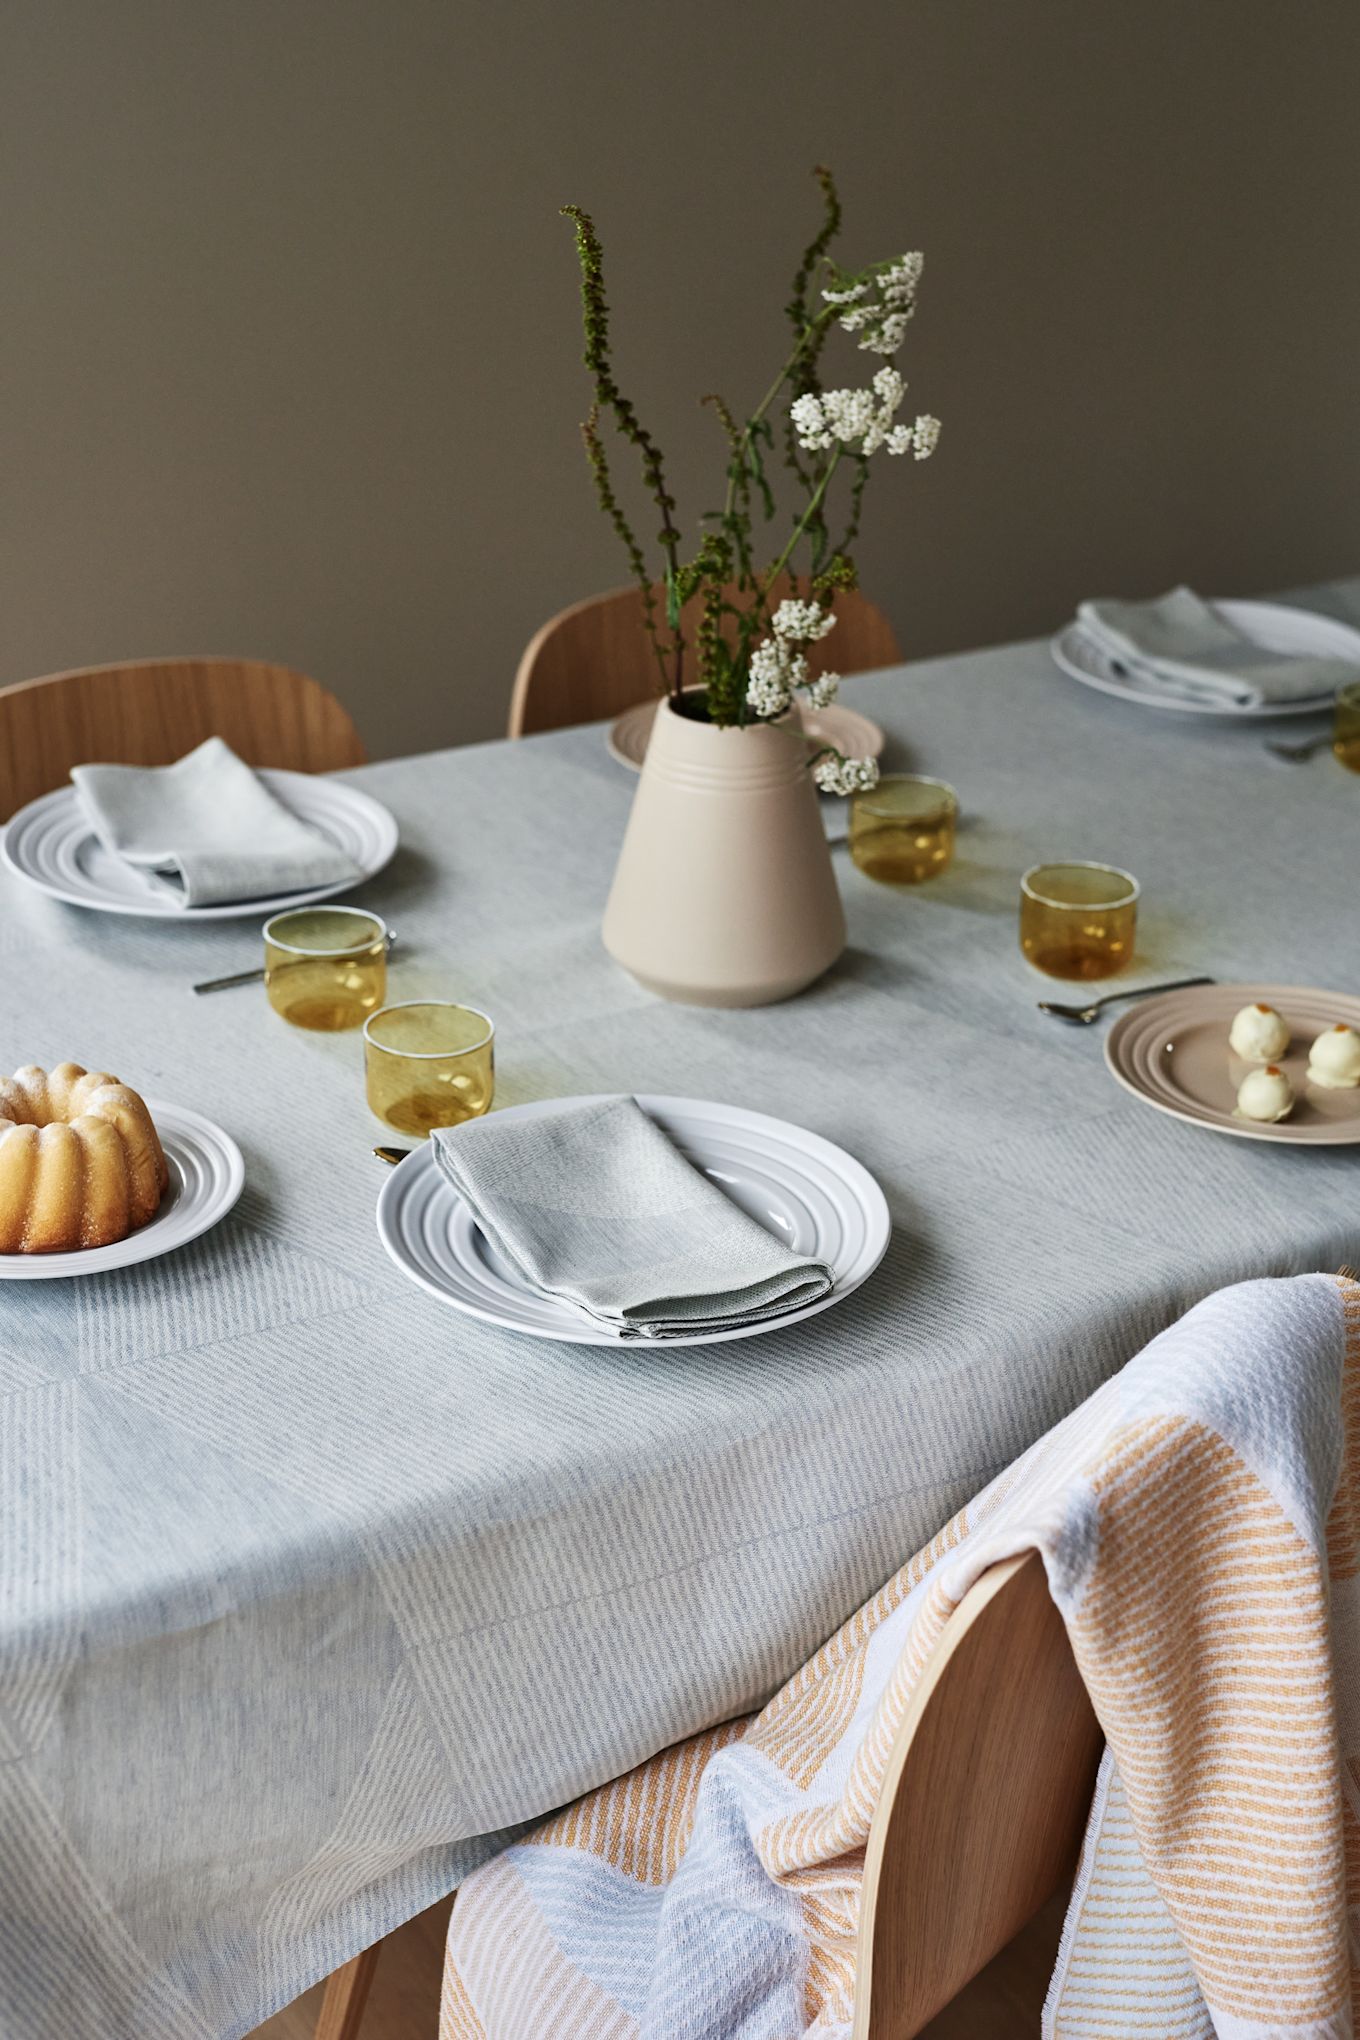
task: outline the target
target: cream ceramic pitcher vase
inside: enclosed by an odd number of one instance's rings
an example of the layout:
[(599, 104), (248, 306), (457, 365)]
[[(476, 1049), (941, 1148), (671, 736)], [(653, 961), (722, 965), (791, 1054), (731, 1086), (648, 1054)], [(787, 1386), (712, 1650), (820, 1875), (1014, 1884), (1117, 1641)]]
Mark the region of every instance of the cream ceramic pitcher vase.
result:
[(604, 917), (604, 946), (644, 987), (668, 999), (713, 1007), (752, 1007), (790, 997), (818, 978), (840, 956), (846, 941), (845, 919), (798, 720), (724, 728), (679, 713), (665, 700), (658, 710)]

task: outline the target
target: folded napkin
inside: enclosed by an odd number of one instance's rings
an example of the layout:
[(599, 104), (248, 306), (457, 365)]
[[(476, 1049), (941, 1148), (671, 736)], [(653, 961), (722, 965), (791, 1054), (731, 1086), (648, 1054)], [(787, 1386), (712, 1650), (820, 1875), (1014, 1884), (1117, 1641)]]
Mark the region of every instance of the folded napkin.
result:
[(1228, 709), (1258, 708), (1273, 703), (1285, 704), (1329, 693), (1360, 677), (1360, 665), (1341, 658), (1290, 655), (1268, 650), (1239, 631), (1191, 590), (1182, 586), (1145, 603), (1105, 599), (1082, 602), (1077, 617), (1097, 646), (1125, 673), (1170, 698)]
[(834, 1271), (823, 1263), (797, 1257), (690, 1165), (632, 1098), (619, 1097), (532, 1119), (484, 1118), (432, 1133), (438, 1167), (464, 1198), (489, 1241), (537, 1293), (563, 1301), (621, 1338), (664, 1338), (753, 1324), (815, 1301), (833, 1287)]
[(196, 907), (282, 894), (358, 880), (363, 874), (350, 857), (323, 832), (296, 816), (220, 738), (211, 738), (171, 766), (156, 768), (95, 764), (73, 767), (71, 776), (80, 806), (102, 844), (137, 872), (148, 885), (181, 907)]

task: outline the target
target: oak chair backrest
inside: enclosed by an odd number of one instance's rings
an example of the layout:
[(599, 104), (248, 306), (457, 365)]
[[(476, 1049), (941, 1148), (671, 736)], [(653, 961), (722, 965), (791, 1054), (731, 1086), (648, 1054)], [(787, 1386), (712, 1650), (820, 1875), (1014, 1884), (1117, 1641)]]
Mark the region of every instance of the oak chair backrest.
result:
[(287, 667), (256, 661), (219, 658), (184, 658), (136, 662), (81, 669), (0, 688), (0, 822), (28, 802), (66, 783), (72, 765), (87, 762), (157, 765), (170, 763), (212, 735), (221, 736), (248, 764), (311, 772), (341, 769), (364, 763), (366, 754), (349, 714), (322, 684)]
[[(659, 693), (659, 673), (644, 624), (641, 590), (631, 587), (586, 599), (558, 613), (537, 631), (522, 656), (513, 689), (508, 729), (510, 738), (611, 717)], [(889, 619), (858, 590), (839, 593), (835, 603), (836, 629), (812, 648), (809, 663), (814, 674), (830, 669), (846, 674), (900, 662), (901, 653)], [(776, 585), (776, 596), (791, 591), (786, 580)], [(745, 600), (734, 587), (727, 594), (738, 605)]]
[(1071, 1873), (1080, 1849), (1103, 1741), (1036, 1551), (990, 1567), (946, 1622), (894, 1743), (867, 1847), (857, 1966), (853, 2040), (910, 2040), (1008, 1943)]

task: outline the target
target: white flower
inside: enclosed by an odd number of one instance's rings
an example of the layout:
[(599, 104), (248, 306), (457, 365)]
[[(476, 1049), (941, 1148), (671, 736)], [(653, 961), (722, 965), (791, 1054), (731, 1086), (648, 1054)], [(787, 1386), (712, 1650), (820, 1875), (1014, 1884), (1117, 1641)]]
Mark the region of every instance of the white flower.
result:
[(834, 436), (829, 428), (824, 411), (822, 398), (815, 394), (809, 393), (798, 397), (791, 406), (790, 415), (803, 450), (813, 451), (829, 448), (835, 443)]
[(817, 641), (824, 637), (835, 627), (836, 619), (833, 613), (815, 602), (786, 599), (778, 607), (772, 619), (771, 627), (776, 636), (791, 643), (803, 644)]
[(845, 332), (862, 333), (860, 348), (883, 355), (895, 354), (902, 343), (908, 323), (914, 313), (916, 295), (923, 267), (923, 256), (917, 251), (902, 256), (871, 271), (856, 284), (842, 289), (823, 291), (825, 302), (846, 308), (839, 313), (839, 322)]
[(747, 705), (757, 719), (773, 720), (786, 711), (791, 702), (791, 696), (778, 680), (761, 681), (753, 676), (749, 681), (746, 697)]
[(867, 333), (860, 346), (864, 349), (883, 355), (896, 354), (905, 336), (905, 330), (910, 316), (910, 312), (892, 312), (878, 322), (871, 333)]
[(833, 794), (848, 795), (857, 791), (873, 789), (879, 778), (879, 768), (876, 759), (847, 759), (836, 753), (831, 753), (817, 760), (812, 768), (815, 782), (821, 791)]
[(746, 698), (747, 704), (760, 719), (771, 719), (783, 713), (792, 705), (793, 689), (806, 683), (807, 667), (805, 658), (778, 639), (766, 639), (751, 653)]
[(880, 274), (879, 288), (886, 301), (896, 304), (905, 303), (914, 298), (923, 270), (923, 255), (919, 250), (903, 255)]
[(804, 450), (813, 451), (829, 448), (839, 443), (868, 456), (887, 441), (907, 385), (895, 369), (886, 366), (875, 373), (871, 389), (843, 389), (803, 395), (793, 403), (790, 414)]
[(836, 699), (839, 690), (840, 676), (830, 671), (806, 683), (805, 692), (808, 705), (815, 710), (828, 706)]
[(917, 417), (912, 435), (916, 460), (926, 459), (932, 454), (939, 439), (941, 425), (938, 419), (928, 414), (922, 414)]
[(879, 404), (864, 435), (861, 450), (863, 454), (869, 455), (888, 439), (896, 412), (904, 397), (906, 386), (902, 376), (894, 369), (886, 366), (875, 373), (872, 387), (879, 400)]

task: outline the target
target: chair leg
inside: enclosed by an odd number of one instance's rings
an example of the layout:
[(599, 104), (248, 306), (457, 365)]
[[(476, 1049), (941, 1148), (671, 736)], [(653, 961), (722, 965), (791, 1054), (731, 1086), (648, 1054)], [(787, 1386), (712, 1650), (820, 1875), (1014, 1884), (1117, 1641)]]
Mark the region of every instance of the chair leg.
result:
[(379, 1941), (344, 1965), (329, 1977), (313, 2040), (357, 2040), (374, 1972), (382, 1945)]

